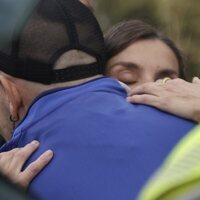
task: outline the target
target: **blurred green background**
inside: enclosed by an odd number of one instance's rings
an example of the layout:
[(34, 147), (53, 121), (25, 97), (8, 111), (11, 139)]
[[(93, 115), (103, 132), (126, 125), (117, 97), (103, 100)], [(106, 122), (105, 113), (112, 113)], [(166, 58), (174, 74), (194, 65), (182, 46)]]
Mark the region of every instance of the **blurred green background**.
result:
[(185, 53), (187, 65), (187, 77), (189, 81), (194, 75), (200, 77), (200, 61), (199, 50), (198, 48), (200, 44), (200, 0), (96, 0), (95, 3), (96, 9), (95, 13), (104, 31), (105, 31), (113, 25), (121, 21), (131, 19), (141, 19), (150, 24), (160, 29), (176, 42), (177, 46)]

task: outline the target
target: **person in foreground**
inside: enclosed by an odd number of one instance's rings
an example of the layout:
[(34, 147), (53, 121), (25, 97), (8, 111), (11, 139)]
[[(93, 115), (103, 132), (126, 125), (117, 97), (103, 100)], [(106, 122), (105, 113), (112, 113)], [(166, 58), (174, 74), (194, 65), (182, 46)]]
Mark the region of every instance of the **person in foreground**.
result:
[(138, 196), (137, 200), (178, 200), (176, 199), (185, 200), (196, 200), (200, 199), (200, 153), (199, 155), (200, 147), (200, 126), (198, 126), (193, 130), (179, 142), (169, 155), (158, 171), (153, 175), (142, 190)]
[(26, 193), (25, 192), (25, 191), (15, 185), (11, 183), (10, 182), (8, 179), (0, 174), (0, 196), (1, 200), (33, 200), (33, 198), (32, 198)]
[[(103, 35), (96, 20), (90, 10), (76, 0), (44, 0), (35, 2), (30, 14), (25, 18), (15, 17), (13, 29), (17, 22), (21, 22), (20, 30), (12, 30), (17, 32), (17, 38), (8, 37), (9, 40), (0, 45), (0, 61), (2, 102), (0, 111), (4, 119), (3, 132), (12, 138), (1, 148), (2, 153), (23, 146), (34, 140), (40, 141), (40, 147), (23, 166), (24, 169), (46, 150), (51, 149), (54, 153), (54, 159), (32, 182), (29, 187), (29, 191), (33, 192), (41, 200), (62, 199), (107, 199), (111, 200), (134, 199), (145, 182), (161, 163), (168, 153), (180, 139), (196, 125), (192, 122), (164, 113), (150, 107), (139, 105), (132, 105), (126, 101), (126, 90), (115, 80), (103, 77), (105, 62)], [(12, 40), (17, 42), (11, 45)]]

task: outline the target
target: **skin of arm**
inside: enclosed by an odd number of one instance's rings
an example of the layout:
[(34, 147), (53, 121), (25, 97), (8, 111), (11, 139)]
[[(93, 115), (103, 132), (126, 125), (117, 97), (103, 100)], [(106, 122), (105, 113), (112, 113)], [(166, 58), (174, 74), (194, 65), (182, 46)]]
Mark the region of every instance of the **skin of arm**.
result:
[(53, 157), (53, 152), (50, 150), (45, 151), (38, 159), (33, 162), (23, 171), (22, 170), (24, 164), (31, 155), (37, 150), (39, 146), (39, 142), (38, 141), (34, 141), (21, 148), (16, 148), (10, 151), (6, 152), (0, 153), (0, 170), (2, 174), (6, 176), (15, 184), (17, 184), (22, 187), (26, 189), (35, 176), (48, 164)]
[(143, 104), (152, 106), (157, 108), (161, 110), (187, 119), (192, 120), (199, 123), (200, 121), (200, 78), (195, 77), (191, 83), (181, 79), (177, 79), (169, 80), (165, 83), (160, 80), (156, 82), (147, 83), (137, 87), (130, 92), (127, 100), (132, 103)]

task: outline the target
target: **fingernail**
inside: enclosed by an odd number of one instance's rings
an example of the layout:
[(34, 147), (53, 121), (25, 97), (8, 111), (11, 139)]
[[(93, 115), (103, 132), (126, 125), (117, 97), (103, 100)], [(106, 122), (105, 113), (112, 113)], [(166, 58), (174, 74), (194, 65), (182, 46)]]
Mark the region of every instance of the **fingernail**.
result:
[(51, 150), (47, 150), (45, 154), (49, 157), (52, 157), (53, 155), (53, 151)]
[(39, 145), (39, 142), (35, 140), (30, 143), (34, 145)]

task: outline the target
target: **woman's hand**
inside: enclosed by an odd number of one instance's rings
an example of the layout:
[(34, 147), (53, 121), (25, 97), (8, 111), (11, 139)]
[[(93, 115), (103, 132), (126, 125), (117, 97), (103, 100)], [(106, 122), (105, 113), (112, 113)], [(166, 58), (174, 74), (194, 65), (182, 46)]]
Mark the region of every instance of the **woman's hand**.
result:
[(192, 83), (187, 82), (181, 79), (171, 79), (164, 83), (160, 80), (156, 82), (151, 83), (147, 83), (140, 86), (131, 91), (127, 99), (129, 102), (149, 105), (178, 116), (192, 120), (200, 123), (200, 79), (195, 76)]
[(21, 186), (26, 189), (30, 183), (35, 176), (49, 163), (53, 156), (53, 151), (49, 150), (43, 153), (37, 160), (33, 162), (23, 171), (21, 171), (24, 164), (33, 153), (39, 147), (39, 143), (38, 141), (34, 141), (21, 148), (17, 148), (7, 152), (0, 153), (0, 169), (1, 173), (8, 177), (12, 182)]

